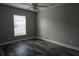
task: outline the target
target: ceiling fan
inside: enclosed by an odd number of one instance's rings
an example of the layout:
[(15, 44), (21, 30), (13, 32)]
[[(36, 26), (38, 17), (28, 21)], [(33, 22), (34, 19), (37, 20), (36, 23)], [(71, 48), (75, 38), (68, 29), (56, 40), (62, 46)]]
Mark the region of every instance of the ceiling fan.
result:
[(40, 8), (47, 8), (51, 5), (50, 4), (46, 5), (44, 2), (44, 4), (40, 3), (42, 4), (35, 3), (32, 3), (34, 11), (35, 10), (41, 11), (40, 10)]
[(52, 4), (50, 3), (21, 3), (29, 6), (33, 6), (27, 9), (31, 9), (30, 8), (35, 11), (40, 11), (41, 8), (44, 8), (42, 9), (50, 7)]

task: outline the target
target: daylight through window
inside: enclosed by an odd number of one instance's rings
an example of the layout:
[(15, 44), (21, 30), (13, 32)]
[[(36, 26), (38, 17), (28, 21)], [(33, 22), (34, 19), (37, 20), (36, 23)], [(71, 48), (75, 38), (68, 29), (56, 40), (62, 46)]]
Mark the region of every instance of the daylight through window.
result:
[(13, 15), (14, 21), (14, 36), (26, 35), (26, 16), (17, 15)]

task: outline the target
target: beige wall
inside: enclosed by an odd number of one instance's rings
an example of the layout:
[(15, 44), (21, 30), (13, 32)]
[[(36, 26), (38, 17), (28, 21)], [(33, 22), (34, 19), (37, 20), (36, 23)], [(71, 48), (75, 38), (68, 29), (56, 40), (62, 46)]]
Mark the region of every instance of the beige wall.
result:
[(59, 6), (50, 8), (46, 10), (40, 11), (38, 14), (38, 19), (37, 24), (38, 26), (37, 25), (38, 32), (38, 36), (42, 38), (46, 38), (46, 39), (59, 42), (65, 44), (77, 47), (79, 47), (79, 4), (66, 4)]

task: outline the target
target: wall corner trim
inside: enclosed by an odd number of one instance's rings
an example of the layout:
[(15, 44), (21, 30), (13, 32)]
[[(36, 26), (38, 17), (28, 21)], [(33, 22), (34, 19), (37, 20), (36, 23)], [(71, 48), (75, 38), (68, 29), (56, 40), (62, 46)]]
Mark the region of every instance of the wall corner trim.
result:
[(60, 42), (54, 41), (47, 39), (39, 37), (36, 38), (41, 39), (52, 43), (65, 47), (71, 49), (78, 51), (79, 51), (79, 47), (77, 47), (66, 44)]

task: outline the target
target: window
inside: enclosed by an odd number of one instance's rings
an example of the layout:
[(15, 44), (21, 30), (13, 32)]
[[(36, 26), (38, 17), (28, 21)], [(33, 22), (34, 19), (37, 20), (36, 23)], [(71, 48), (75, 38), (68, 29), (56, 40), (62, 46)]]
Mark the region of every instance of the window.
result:
[(26, 16), (16, 15), (15, 14), (13, 15), (14, 21), (14, 36), (26, 35)]

